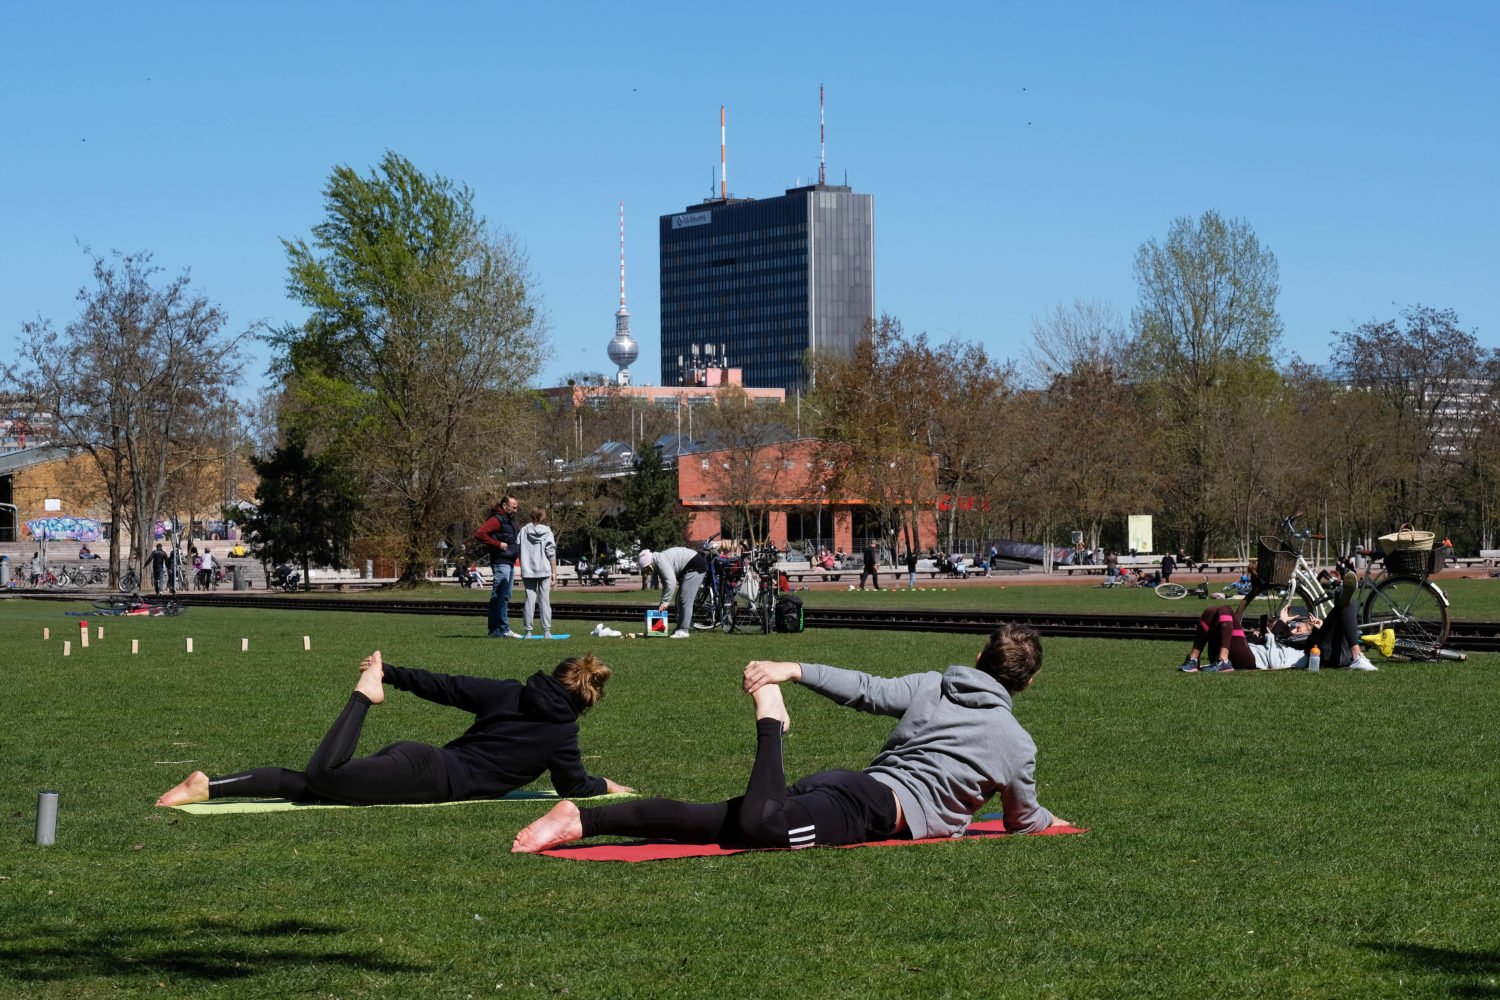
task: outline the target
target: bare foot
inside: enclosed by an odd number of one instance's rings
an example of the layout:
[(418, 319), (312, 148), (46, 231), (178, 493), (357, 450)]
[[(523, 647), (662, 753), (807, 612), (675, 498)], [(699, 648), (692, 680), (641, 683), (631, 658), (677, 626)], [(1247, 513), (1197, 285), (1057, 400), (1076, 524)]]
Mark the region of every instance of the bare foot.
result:
[(157, 799), (155, 804), (159, 807), (170, 807), (206, 801), (209, 799), (209, 779), (203, 771), (195, 771), (180, 783)]
[(791, 723), (779, 686), (775, 684), (765, 684), (755, 690), (752, 695), (755, 705), (757, 719), (777, 719), (781, 721), (783, 733), (790, 731)]
[(355, 688), (356, 691), (365, 695), (372, 704), (380, 704), (384, 701), (383, 680), (383, 664), (380, 652), (376, 651), (364, 660), (360, 666), (361, 674)]
[(566, 800), (557, 804), (543, 816), (520, 831), (513, 841), (512, 853), (537, 853), (582, 838), (582, 832), (580, 811), (574, 803)]

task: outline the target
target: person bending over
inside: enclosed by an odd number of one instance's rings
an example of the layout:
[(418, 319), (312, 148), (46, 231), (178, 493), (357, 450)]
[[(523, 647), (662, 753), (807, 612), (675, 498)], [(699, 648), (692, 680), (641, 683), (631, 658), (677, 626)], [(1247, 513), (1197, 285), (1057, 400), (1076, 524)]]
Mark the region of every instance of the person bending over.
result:
[[(740, 847), (799, 848), (886, 839), (960, 836), (985, 802), (998, 793), (1003, 804), (1007, 832), (1032, 833), (1066, 823), (1038, 804), (1034, 779), (1035, 743), (1012, 715), (1012, 698), (1030, 685), (1043, 660), (1038, 634), (1027, 627), (1007, 626), (993, 633), (974, 664), (889, 679), (819, 664), (752, 660), (744, 670), (743, 688), (755, 701), (757, 749), (745, 794), (716, 804), (691, 804), (657, 797), (584, 810), (566, 800), (518, 833), (511, 850), (516, 853), (535, 853), (578, 839), (602, 835), (657, 838)], [(847, 707), (901, 719), (872, 763), (862, 771), (836, 770), (818, 772), (786, 788), (782, 755), (782, 733), (791, 726), (778, 684), (797, 682)]]
[[(558, 794), (584, 797), (632, 790), (585, 771), (578, 743), (578, 717), (601, 700), (611, 668), (592, 655), (565, 659), (549, 674), (539, 671), (525, 682), (450, 675), (385, 665), (378, 650), (362, 662), (360, 679), (343, 710), (303, 771), (269, 766), (213, 779), (198, 770), (157, 800), (156, 806), (173, 806), (227, 797), (282, 797), (297, 801), (325, 801), (353, 805), (439, 802), (500, 796), (533, 781), (546, 769)], [(365, 758), (353, 757), (368, 709), (384, 700), (383, 683), (433, 702), (474, 713), (474, 723), (460, 736), (440, 749), (420, 742), (396, 742)]]

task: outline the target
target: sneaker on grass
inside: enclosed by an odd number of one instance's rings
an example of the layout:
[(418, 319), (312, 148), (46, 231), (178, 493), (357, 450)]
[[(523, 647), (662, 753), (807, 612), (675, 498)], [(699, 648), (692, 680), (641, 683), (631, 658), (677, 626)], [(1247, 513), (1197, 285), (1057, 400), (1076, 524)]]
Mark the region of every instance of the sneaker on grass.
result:
[(1202, 668), (1202, 672), (1222, 673), (1225, 672), (1234, 672), (1235, 669), (1229, 661), (1225, 660), (1221, 660)]
[(686, 639), (691, 637), (691, 633), (688, 631), (680, 628), (671, 634), (669, 638), (674, 639)]
[(1377, 672), (1378, 669), (1367, 657), (1361, 656), (1351, 661), (1348, 668), (1353, 671), (1368, 672)]
[(1200, 665), (1198, 660), (1190, 657), (1178, 668), (1180, 672), (1200, 672)]

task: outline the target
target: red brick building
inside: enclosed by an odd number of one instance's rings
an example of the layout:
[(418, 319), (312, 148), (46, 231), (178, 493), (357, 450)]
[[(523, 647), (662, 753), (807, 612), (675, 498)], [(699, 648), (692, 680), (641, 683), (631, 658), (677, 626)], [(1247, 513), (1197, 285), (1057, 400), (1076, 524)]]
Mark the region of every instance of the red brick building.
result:
[[(891, 525), (881, 523), (878, 507), (864, 498), (828, 489), (818, 467), (818, 439), (797, 439), (747, 448), (701, 451), (682, 455), (677, 459), (678, 501), (691, 513), (687, 541), (694, 543), (716, 536), (731, 539), (744, 537), (744, 511), (759, 520), (756, 533), (780, 549), (810, 546), (853, 552), (874, 538), (889, 546)], [(936, 502), (922, 501), (917, 526), (917, 545), (922, 551), (937, 545)], [(896, 537), (894, 549), (905, 550), (905, 537)]]

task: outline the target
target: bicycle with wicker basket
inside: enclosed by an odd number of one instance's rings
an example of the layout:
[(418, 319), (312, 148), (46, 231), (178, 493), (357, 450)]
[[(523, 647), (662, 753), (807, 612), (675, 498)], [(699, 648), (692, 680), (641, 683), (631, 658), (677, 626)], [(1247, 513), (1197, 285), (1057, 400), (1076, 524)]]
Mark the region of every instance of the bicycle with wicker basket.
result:
[[(1361, 632), (1369, 635), (1389, 630), (1395, 634), (1394, 654), (1417, 660), (1445, 656), (1443, 648), (1451, 627), (1450, 603), (1444, 591), (1428, 578), (1437, 568), (1431, 533), (1404, 527), (1398, 532), (1382, 537), (1383, 551), (1359, 549), (1367, 559), (1366, 569), (1350, 602), (1356, 608)], [(1301, 552), (1306, 540), (1324, 537), (1296, 527), (1297, 513), (1283, 519), (1276, 535), (1260, 537), (1257, 548), (1255, 589), (1238, 605), (1238, 617), (1264, 615), (1273, 620), (1287, 610), (1291, 616), (1327, 618), (1334, 608), (1338, 583), (1326, 587)], [(1377, 559), (1384, 565), (1377, 571)]]

